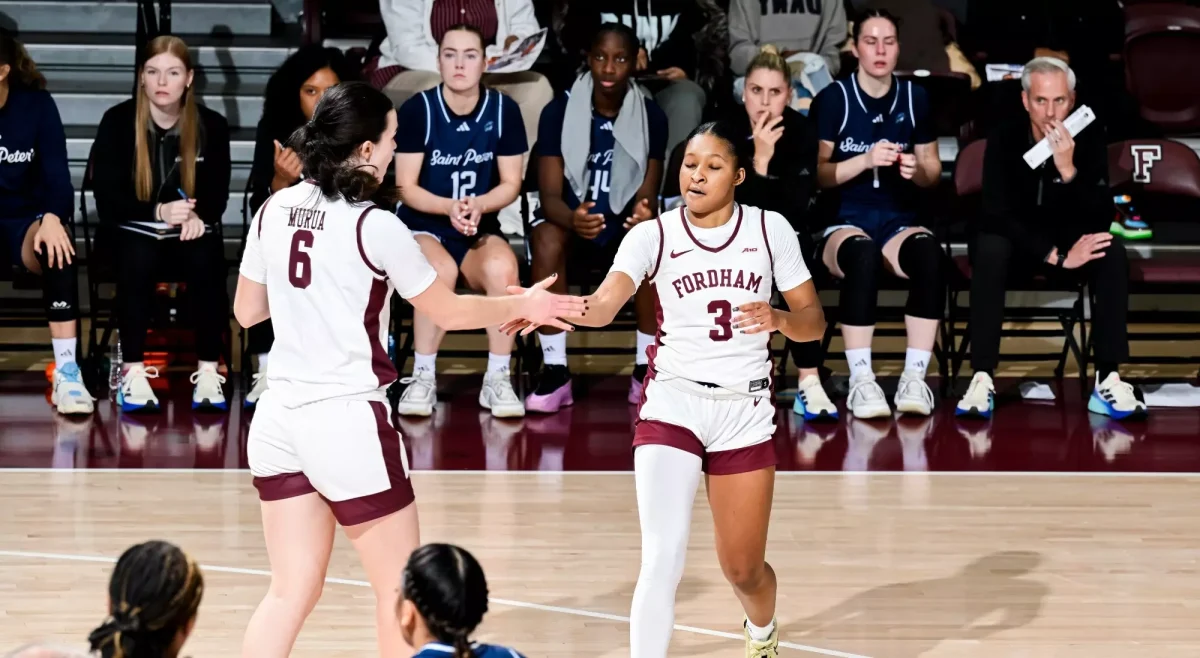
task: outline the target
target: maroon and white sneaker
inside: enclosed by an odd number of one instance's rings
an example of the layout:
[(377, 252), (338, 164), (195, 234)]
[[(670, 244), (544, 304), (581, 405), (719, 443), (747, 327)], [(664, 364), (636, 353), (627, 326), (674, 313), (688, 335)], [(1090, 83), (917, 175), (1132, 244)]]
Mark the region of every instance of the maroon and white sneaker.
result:
[(572, 388), (570, 373), (566, 365), (545, 365), (539, 377), (535, 391), (526, 397), (525, 408), (527, 412), (540, 413), (554, 413), (564, 406), (569, 406), (573, 404)]

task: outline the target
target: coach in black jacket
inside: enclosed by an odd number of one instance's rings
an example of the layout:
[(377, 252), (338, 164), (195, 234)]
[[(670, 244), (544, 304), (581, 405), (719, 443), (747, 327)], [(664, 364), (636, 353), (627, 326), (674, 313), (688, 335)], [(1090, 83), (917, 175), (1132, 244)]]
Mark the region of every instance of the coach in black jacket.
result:
[[(1134, 394), (1132, 386), (1121, 381), (1116, 367), (1127, 359), (1128, 260), (1123, 244), (1114, 243), (1107, 229), (1113, 211), (1107, 173), (1106, 139), (1098, 120), (1073, 139), (1062, 123), (1074, 108), (1075, 75), (1063, 61), (1051, 58), (1036, 58), (1026, 65), (1022, 78), (1022, 99), (1028, 114), (1000, 123), (988, 138), (983, 175), (983, 216), (971, 253), (973, 270), (971, 296), (972, 366), (976, 374), (958, 409), (959, 413), (990, 416), (992, 404), (992, 374), (997, 364), (1007, 280), (1041, 273), (1052, 280), (1086, 280), (1094, 294), (1092, 314), (1096, 361), (1097, 385), (1088, 409), (1119, 418), (1145, 411), (1145, 406)], [(1038, 168), (1030, 169), (1022, 156), (1044, 137), (1048, 139), (1054, 155)]]

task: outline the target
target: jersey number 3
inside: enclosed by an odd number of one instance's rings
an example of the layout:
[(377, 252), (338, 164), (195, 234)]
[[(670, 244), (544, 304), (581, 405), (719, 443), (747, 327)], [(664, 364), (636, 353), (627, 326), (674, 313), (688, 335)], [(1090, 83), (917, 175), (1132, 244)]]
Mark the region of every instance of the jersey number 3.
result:
[(293, 235), (290, 252), (288, 277), (291, 284), (296, 288), (305, 289), (310, 285), (312, 276), (311, 257), (308, 251), (313, 246), (314, 236), (310, 230), (298, 230)]
[(732, 316), (732, 307), (729, 301), (723, 300), (712, 300), (707, 307), (708, 312), (715, 315), (714, 321), (717, 327), (710, 331), (710, 339), (714, 341), (727, 341), (732, 337), (733, 333), (731, 324)]

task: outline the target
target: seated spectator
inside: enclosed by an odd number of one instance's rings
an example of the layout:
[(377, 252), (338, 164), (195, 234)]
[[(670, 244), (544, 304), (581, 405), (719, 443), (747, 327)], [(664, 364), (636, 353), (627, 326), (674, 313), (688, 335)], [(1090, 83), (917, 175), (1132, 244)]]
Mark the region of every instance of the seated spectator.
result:
[[(816, 180), (816, 138), (808, 118), (788, 106), (793, 94), (788, 65), (775, 47), (767, 44), (748, 66), (742, 99), (745, 110), (734, 119), (733, 128), (747, 155), (745, 159), (748, 163), (746, 180), (735, 189), (735, 198), (740, 203), (780, 213), (789, 221), (798, 234), (802, 252), (807, 260), (814, 254), (809, 208)], [(794, 404), (794, 411), (809, 420), (821, 418), (836, 419), (839, 414), (820, 383), (819, 374), (823, 353), (820, 340), (804, 343), (792, 343), (792, 355), (800, 372), (798, 391)]]
[[(1108, 230), (1113, 211), (1109, 188), (1105, 130), (1095, 122), (1073, 138), (1062, 124), (1074, 107), (1075, 74), (1063, 61), (1053, 58), (1035, 58), (1025, 65), (1021, 78), (1026, 116), (1001, 122), (988, 137), (983, 174), (983, 206), (979, 232), (972, 246), (971, 310), (971, 364), (975, 372), (964, 398), (958, 403), (957, 414), (990, 417), (994, 404), (993, 377), (998, 358), (1007, 280), (1043, 275), (1052, 282), (1087, 282), (1094, 299), (1091, 316), (1096, 368), (1096, 386), (1088, 405), (1089, 411), (1118, 418), (1146, 415), (1147, 409), (1130, 384), (1121, 380), (1117, 367), (1129, 357), (1127, 327), (1129, 262), (1124, 246), (1113, 242)], [(1022, 156), (1043, 137), (1050, 143), (1054, 157), (1032, 170)]]
[[(483, 36), (486, 59), (498, 55), (513, 44), (541, 30), (536, 20), (532, 0), (384, 0), (379, 7), (387, 30), (387, 38), (382, 42), (379, 68), (372, 76), (373, 84), (382, 90), (399, 107), (411, 97), (440, 83), (439, 46), (446, 31), (459, 24), (473, 25)], [(483, 83), (515, 100), (521, 111), (527, 144), (531, 144), (538, 134), (538, 121), (542, 110), (553, 97), (553, 90), (544, 76), (531, 70), (512, 73), (484, 74)]]
[(600, 25), (606, 23), (620, 23), (632, 28), (638, 36), (640, 45), (635, 62), (635, 79), (648, 90), (668, 118), (668, 135), (665, 153), (671, 153), (702, 120), (707, 98), (705, 91), (696, 81), (699, 58), (695, 44), (696, 33), (705, 26), (705, 15), (695, 0), (594, 0), (570, 6), (568, 10), (568, 29), (577, 45), (575, 51), (582, 53), (590, 49), (590, 42)]
[[(402, 202), (396, 213), (412, 231), (425, 256), (445, 284), (453, 289), (461, 275), (470, 289), (492, 295), (505, 295), (507, 286), (518, 284), (518, 265), (513, 250), (501, 232), (497, 212), (517, 199), (522, 183), (522, 154), (528, 151), (519, 108), (509, 96), (481, 85), (484, 63), (484, 40), (478, 28), (460, 24), (442, 34), (440, 62), (443, 84), (411, 98), (399, 109), (395, 169)], [(420, 311), (414, 311), (414, 366), (398, 405), (400, 415), (430, 416), (436, 401), (436, 355), (446, 332)], [(509, 367), (514, 338), (493, 327), (488, 329), (489, 356), (479, 404), (498, 417), (520, 417), (526, 409), (512, 387)]]
[[(285, 145), (294, 131), (312, 118), (316, 105), (327, 89), (341, 82), (353, 79), (354, 73), (339, 49), (308, 45), (293, 53), (270, 78), (265, 93), (263, 115), (257, 126), (254, 156), (250, 184), (250, 211), (255, 214), (271, 194), (298, 182), (302, 176), (300, 158), (291, 147)], [(246, 395), (244, 401), (246, 407), (253, 407), (267, 387), (268, 354), (274, 341), (272, 323), (268, 320), (247, 329), (247, 348), (249, 353), (257, 356), (258, 362), (251, 389)]]
[[(823, 3), (785, 2), (765, 2), (761, 0), (731, 0), (729, 11), (729, 30), (731, 70), (735, 76), (745, 76), (751, 60), (757, 55), (761, 46), (768, 43), (776, 45), (792, 70), (792, 83), (796, 93), (792, 104), (795, 109), (807, 111), (814, 97), (829, 85), (840, 69), (839, 48), (848, 35), (845, 9), (841, 0), (827, 0)], [(744, 77), (738, 77), (734, 83), (734, 97), (740, 98)]]
[[(125, 411), (160, 409), (149, 380), (158, 376), (157, 368), (144, 366), (144, 349), (156, 288), (163, 266), (171, 264), (186, 283), (195, 324), (198, 370), (193, 375), (193, 408), (228, 408), (222, 388), (225, 378), (217, 373), (225, 333), (229, 328), (229, 304), (227, 298), (224, 256), (219, 226), (228, 201), (230, 174), (230, 141), (228, 125), (223, 116), (197, 103), (192, 62), (187, 45), (175, 36), (161, 36), (149, 42), (136, 96), (108, 110), (100, 121), (92, 151), (95, 203), (117, 273), (118, 326), (125, 363), (118, 401)], [(161, 240), (127, 229), (132, 222), (163, 222), (179, 229), (179, 237)]]
[[(967, 75), (971, 80), (971, 88), (976, 89), (983, 83), (977, 71), (961, 50), (955, 39), (952, 16), (941, 12), (932, 0), (857, 0), (852, 3), (857, 13), (871, 8), (886, 9), (894, 15), (906, 33), (905, 46), (900, 53), (897, 65), (898, 70), (907, 71), (925, 70), (935, 74), (960, 73)], [(842, 50), (853, 53), (853, 43), (848, 41)]]
[[(656, 216), (668, 128), (666, 116), (652, 99), (644, 95), (632, 80), (639, 44), (633, 29), (618, 23), (603, 24), (594, 36), (587, 58), (589, 71), (579, 76), (568, 93), (555, 99), (543, 112), (537, 149), (540, 206), (531, 221), (531, 267), (534, 280), (558, 274), (551, 291), (565, 292), (567, 254), (575, 261), (598, 264), (607, 271), (623, 238), (632, 226)], [(544, 325), (538, 329), (545, 365), (535, 391), (526, 398), (526, 409), (548, 414), (574, 402), (566, 356), (566, 334)], [(635, 299), (637, 317), (636, 362), (628, 398), (631, 404), (639, 404), (648, 361), (646, 350), (653, 342), (657, 326), (652, 287), (641, 286)]]
[(46, 82), (20, 42), (0, 30), (0, 134), (4, 140), (4, 157), (0, 157), (0, 267), (31, 272), (40, 276), (55, 359), (51, 401), (62, 414), (91, 414), (95, 404), (85, 387), (76, 361), (78, 302), (74, 243), (69, 224), (73, 215), (73, 192), (67, 161), (65, 133), (56, 104), (45, 88)]
[(818, 250), (823, 264), (833, 276), (842, 279), (839, 318), (851, 375), (847, 408), (857, 419), (887, 416), (892, 413), (872, 370), (871, 353), (881, 269), (910, 283), (904, 319), (908, 338), (905, 365), (895, 397), (896, 411), (928, 416), (932, 410), (935, 398), (924, 380), (945, 304), (942, 264), (944, 254), (936, 238), (922, 226), (916, 211), (917, 189), (935, 186), (940, 180), (941, 166), (935, 137), (930, 128), (928, 103), (923, 88), (897, 79), (893, 73), (899, 49), (897, 25), (886, 10), (870, 10), (855, 26), (854, 38), (859, 64), (856, 74), (823, 90), (815, 104), (818, 128), (818, 184), (827, 190), (835, 215)]
[(483, 569), (474, 556), (462, 548), (447, 544), (428, 544), (413, 550), (404, 569), (397, 615), (404, 640), (418, 651), (413, 658), (524, 658), (517, 651), (503, 646), (480, 644), (469, 639), (482, 620), (488, 609), (488, 588)]
[(108, 591), (108, 616), (88, 637), (91, 651), (100, 658), (176, 658), (193, 630), (204, 590), (204, 578), (197, 562), (173, 544), (161, 541), (149, 541), (129, 548), (119, 558), (111, 576)]

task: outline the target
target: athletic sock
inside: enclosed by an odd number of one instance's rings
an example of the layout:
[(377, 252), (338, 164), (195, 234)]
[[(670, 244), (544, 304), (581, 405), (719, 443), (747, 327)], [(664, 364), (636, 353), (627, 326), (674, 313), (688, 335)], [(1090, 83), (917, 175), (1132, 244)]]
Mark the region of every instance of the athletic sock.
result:
[(511, 354), (495, 354), (489, 352), (488, 357), (487, 373), (490, 374), (508, 370), (511, 358)]
[(857, 380), (867, 376), (873, 376), (872, 359), (872, 351), (870, 347), (865, 348), (847, 349), (845, 351), (846, 358), (849, 365), (852, 380)]
[(638, 365), (648, 365), (648, 356), (646, 352), (647, 348), (654, 343), (655, 337), (651, 334), (647, 334), (637, 330), (636, 335), (636, 359), (635, 363)]
[(75, 348), (77, 339), (73, 337), (71, 338), (52, 338), (52, 348), (54, 352), (56, 369), (61, 368), (67, 364), (75, 362)]
[(765, 627), (760, 627), (756, 626), (747, 619), (745, 623), (751, 639), (757, 642), (763, 642), (768, 640), (775, 628), (776, 624), (774, 618), (769, 625)]
[(437, 352), (428, 355), (414, 352), (414, 358), (413, 373), (424, 370), (429, 372), (432, 376), (436, 371), (436, 364)]
[(554, 365), (567, 366), (566, 339), (566, 332), (560, 332), (551, 335), (545, 334), (539, 334), (539, 339), (543, 353), (543, 361), (545, 365)]
[(931, 357), (931, 352), (908, 347), (906, 351), (905, 371), (920, 372), (922, 379), (926, 375)]
[(267, 370), (269, 353), (262, 353), (257, 355), (258, 365), (257, 369), (258, 373), (265, 373)]

